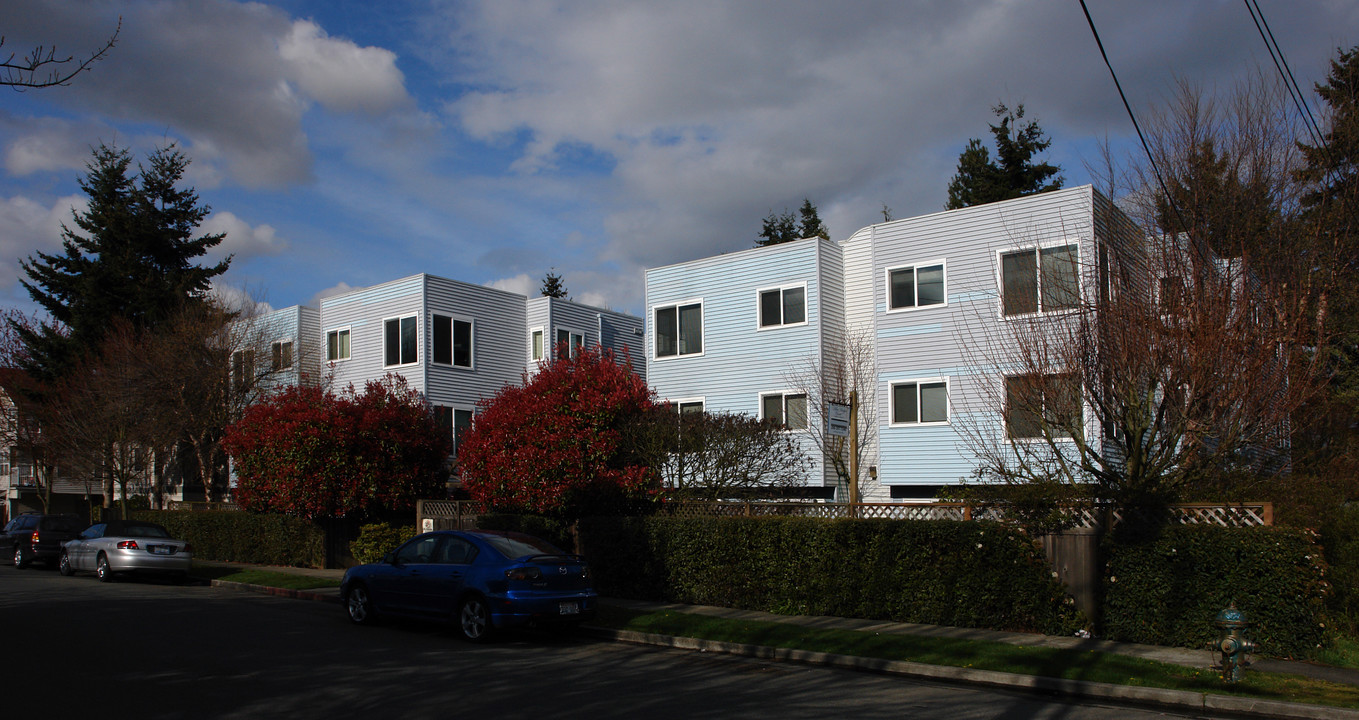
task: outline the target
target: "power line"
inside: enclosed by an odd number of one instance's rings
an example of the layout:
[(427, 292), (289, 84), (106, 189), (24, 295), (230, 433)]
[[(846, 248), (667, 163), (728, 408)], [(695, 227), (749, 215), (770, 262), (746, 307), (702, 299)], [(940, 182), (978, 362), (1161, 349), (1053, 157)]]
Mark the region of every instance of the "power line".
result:
[(1312, 139), (1319, 146), (1324, 147), (1324, 142), (1319, 128), (1288, 64), (1256, 0), (1243, 0), (1281, 78), (1285, 87), (1298, 110), (1303, 123)]

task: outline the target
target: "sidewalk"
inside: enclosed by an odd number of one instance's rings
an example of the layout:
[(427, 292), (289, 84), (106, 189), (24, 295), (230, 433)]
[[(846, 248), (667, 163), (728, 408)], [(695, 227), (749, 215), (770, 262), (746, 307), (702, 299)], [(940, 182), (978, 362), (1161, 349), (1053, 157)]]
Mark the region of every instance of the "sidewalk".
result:
[[(844, 656), (596, 628), (590, 628), (594, 634), (620, 641), (800, 662), (1016, 690), (1036, 691), (1242, 717), (1359, 720), (1359, 710), (1246, 699), (1237, 697), (1017, 675), (1007, 673)], [(1113, 653), (1196, 668), (1208, 668), (1216, 661), (1211, 651), (1114, 642), (1104, 640), (818, 616), (792, 616), (720, 607), (602, 598), (600, 604), (640, 611), (669, 611), (745, 620), (786, 623), (812, 628), (824, 628), (888, 634), (989, 641), (1029, 647), (1062, 648)], [(339, 603), (339, 584), (344, 571), (203, 562), (208, 565), (249, 567), (334, 580), (335, 587), (294, 590), (213, 580), (212, 585), (315, 601)], [(1250, 670), (1289, 674), (1359, 686), (1359, 671), (1303, 662), (1260, 658), (1251, 660)]]

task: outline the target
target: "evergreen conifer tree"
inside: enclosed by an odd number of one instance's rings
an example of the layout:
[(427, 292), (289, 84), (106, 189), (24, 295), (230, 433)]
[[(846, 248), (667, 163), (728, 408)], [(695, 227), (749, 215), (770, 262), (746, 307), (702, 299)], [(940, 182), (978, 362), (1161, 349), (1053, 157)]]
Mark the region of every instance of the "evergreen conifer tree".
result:
[(971, 139), (959, 158), (957, 173), (949, 183), (946, 209), (956, 209), (1059, 189), (1064, 185), (1060, 167), (1047, 163), (1035, 163), (1032, 156), (1047, 149), (1051, 143), (1035, 120), (1021, 125), (1024, 115), (1024, 107), (1021, 103), (1012, 112), (1005, 104), (998, 104), (992, 111), (1001, 119), (999, 124), (989, 126), (996, 144), (998, 162), (991, 158), (989, 150), (977, 139)]

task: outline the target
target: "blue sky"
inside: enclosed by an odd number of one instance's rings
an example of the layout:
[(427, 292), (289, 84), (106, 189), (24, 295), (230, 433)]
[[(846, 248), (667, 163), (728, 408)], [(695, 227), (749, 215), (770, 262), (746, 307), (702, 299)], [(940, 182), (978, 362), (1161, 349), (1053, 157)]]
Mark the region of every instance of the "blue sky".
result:
[[(19, 283), (19, 260), (59, 247), (59, 226), (82, 201), (77, 183), (93, 145), (129, 146), (139, 157), (171, 141), (193, 158), (188, 180), (214, 211), (204, 229), (229, 233), (223, 250), (236, 254), (221, 290), (247, 293), (276, 307), (312, 303), (327, 294), (425, 272), (533, 295), (549, 269), (561, 275), (575, 300), (641, 314), (643, 269), (751, 247), (764, 215), (813, 200), (836, 240), (879, 220), (884, 204), (899, 218), (941, 210), (958, 155), (970, 137), (986, 138), (994, 103), (1023, 103), (1054, 141), (1045, 158), (1062, 166), (1068, 186), (1090, 182), (1104, 138), (1120, 153), (1132, 152), (1132, 128), (1077, 3), (1071, 0), (657, 2), (516, 0), (392, 2), (338, 0), (141, 2), (0, 0), (0, 27), (6, 55), (44, 44), (76, 56), (101, 44), (122, 17), (117, 47), (68, 87), (18, 93), (0, 89), (0, 290), (9, 306), (32, 309)], [(1274, 67), (1243, 3), (1226, 0), (1088, 0), (1090, 10), (1140, 120), (1167, 101), (1178, 79), (1218, 92)], [(1359, 43), (1359, 3), (1258, 0), (1302, 87), (1322, 79), (1335, 49)]]

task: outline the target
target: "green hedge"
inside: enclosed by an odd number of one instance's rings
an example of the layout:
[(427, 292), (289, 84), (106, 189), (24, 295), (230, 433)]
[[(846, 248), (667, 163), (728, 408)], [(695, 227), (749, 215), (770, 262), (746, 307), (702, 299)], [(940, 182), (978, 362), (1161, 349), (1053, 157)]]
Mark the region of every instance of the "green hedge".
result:
[(476, 525), (477, 529), (519, 532), (534, 536), (547, 541), (567, 552), (574, 552), (575, 543), (569, 524), (558, 519), (535, 515), (524, 515), (504, 513), (490, 513), (477, 516)]
[(685, 519), (655, 518), (590, 518), (580, 522), (580, 536), (602, 595), (711, 605), (794, 614), (826, 615), (945, 625), (1068, 634), (1085, 623), (1039, 553), (1028, 537), (1008, 527), (982, 522), (872, 520), (832, 521), (802, 518), (729, 518)]
[(1331, 617), (1344, 625), (1345, 630), (1352, 634), (1359, 634), (1359, 504), (1350, 504), (1341, 508), (1321, 526), (1321, 542), (1325, 550), (1325, 555), (1329, 568), (1329, 580), (1332, 586), (1332, 592), (1327, 602)]
[(361, 525), (357, 537), (349, 543), (350, 553), (358, 564), (368, 564), (380, 562), (384, 556), (417, 534), (413, 525), (406, 523), (396, 525), (380, 522)]
[(1320, 647), (1326, 636), (1325, 600), (1328, 593), (1322, 552), (1310, 531), (1287, 528), (1227, 528), (1205, 525), (1166, 526), (1152, 536), (1138, 538), (1120, 537), (1106, 543), (1102, 634), (1114, 640), (1200, 648), (1219, 637), (1213, 618), (1233, 600), (1253, 624), (1251, 634), (1266, 655), (1306, 657)]
[(324, 531), (314, 523), (289, 516), (251, 513), (242, 511), (138, 511), (130, 514), (135, 519), (154, 522), (165, 526), (175, 538), (185, 539), (192, 545), (195, 558), (206, 560), (253, 563), (285, 566), (324, 567)]

